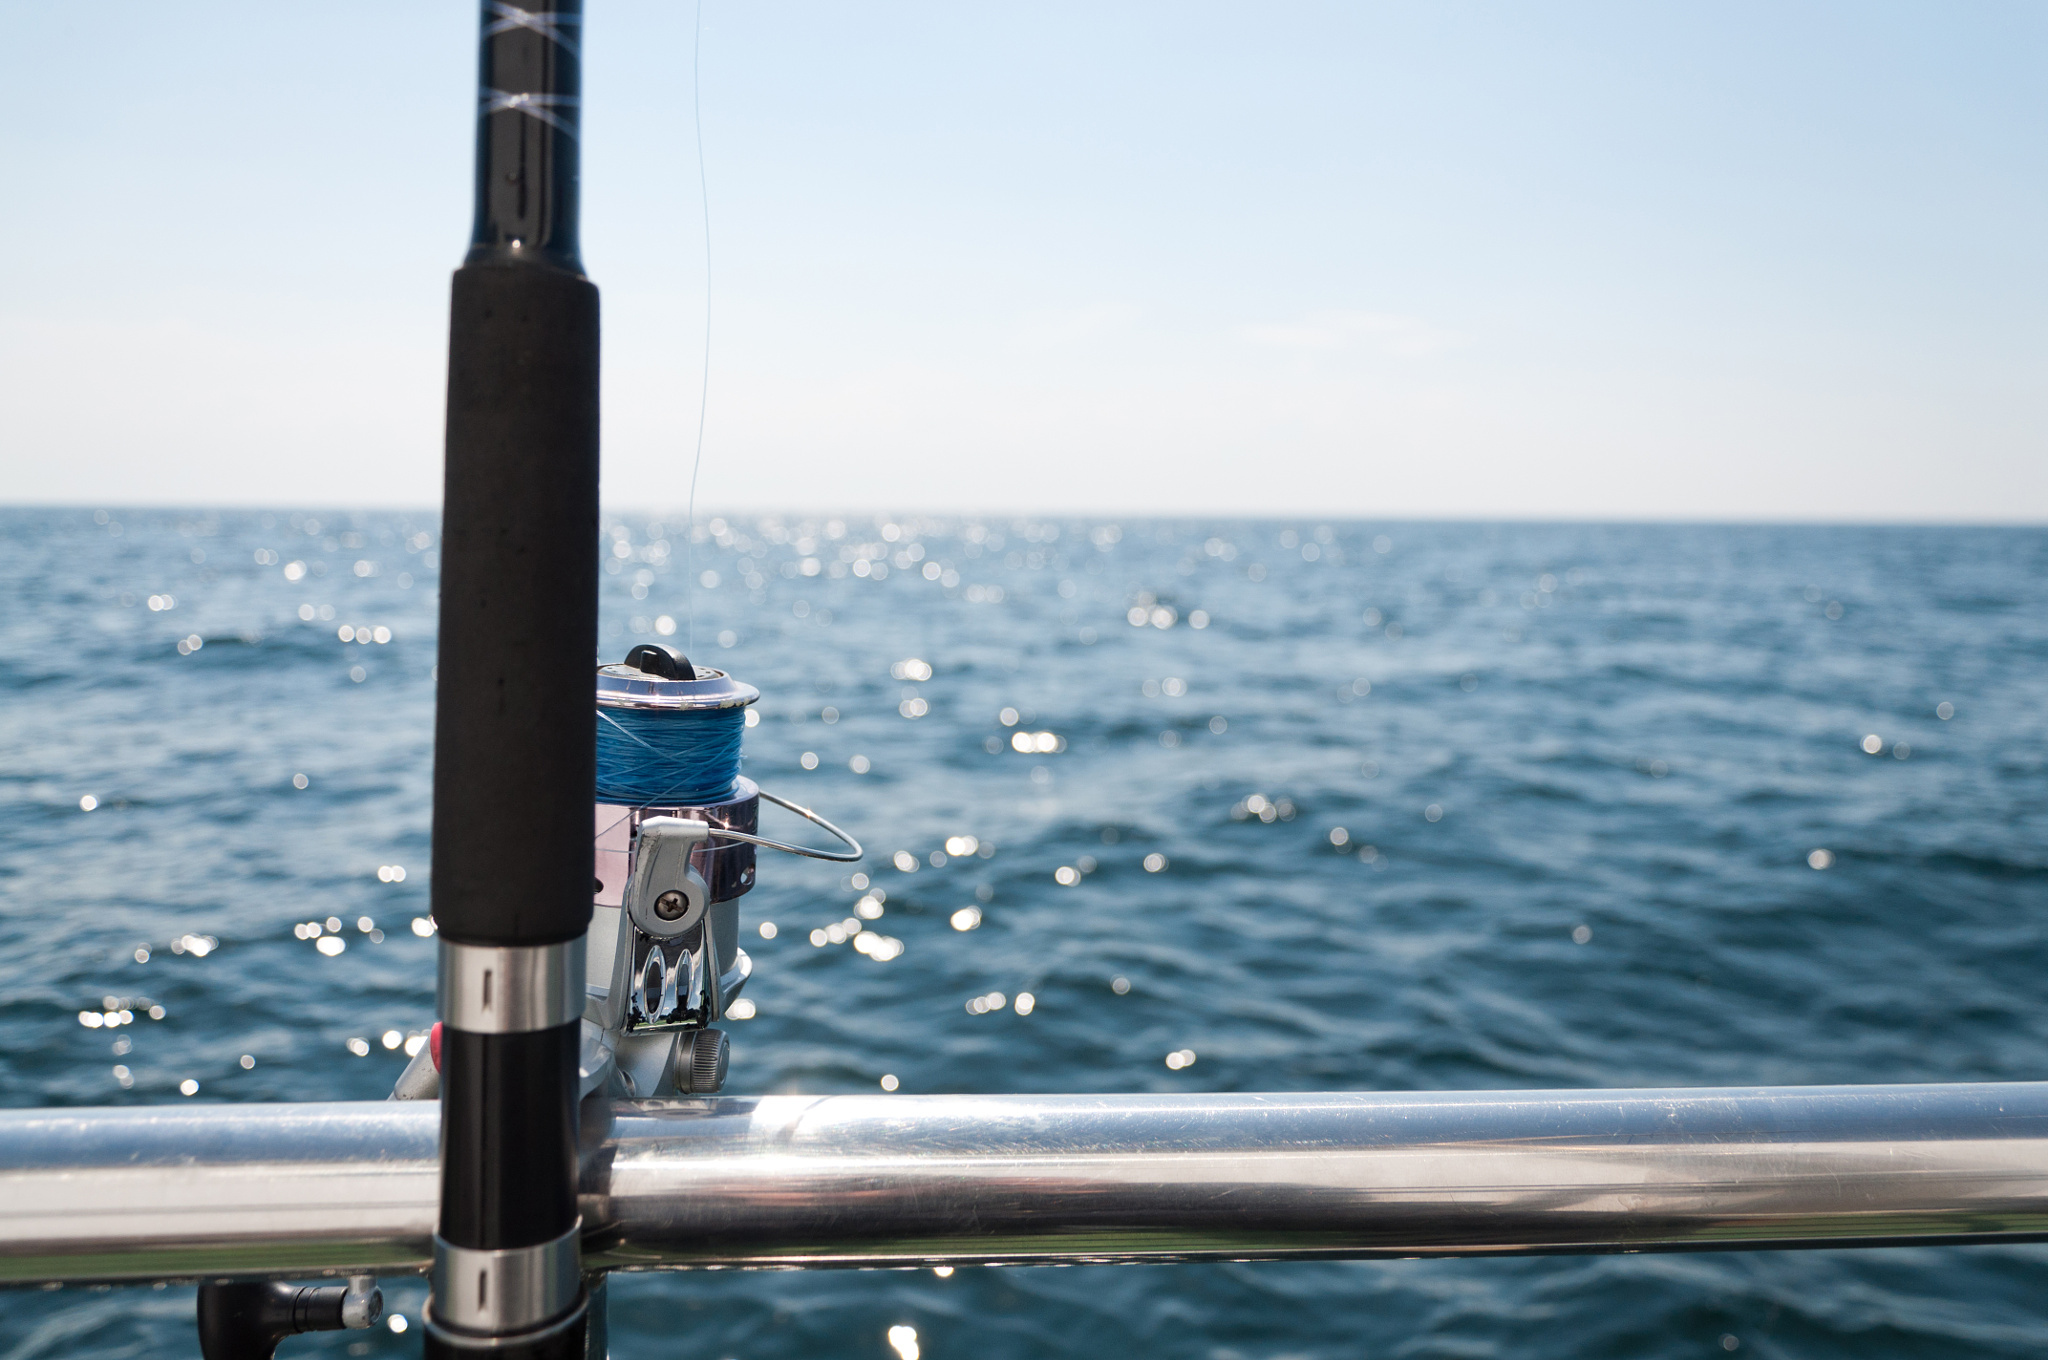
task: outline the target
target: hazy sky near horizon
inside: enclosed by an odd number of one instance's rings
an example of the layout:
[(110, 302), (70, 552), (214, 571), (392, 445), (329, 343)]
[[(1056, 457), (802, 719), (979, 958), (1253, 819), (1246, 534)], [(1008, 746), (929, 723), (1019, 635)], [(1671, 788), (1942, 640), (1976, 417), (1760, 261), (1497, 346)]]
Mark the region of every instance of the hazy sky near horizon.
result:
[[(1838, 520), (2048, 520), (2048, 9), (2035, 4), (848, 5), (708, 1), (703, 14), (703, 106), (712, 235), (710, 396), (700, 506)], [(476, 10), (464, 3), (365, 3), (345, 8), (228, 2), (203, 6), (8, 4), (14, 113), (0, 134), (8, 210), (0, 219), (0, 500), (11, 502), (420, 505), (438, 500), (447, 281), (468, 237)], [(588, 0), (583, 243), (605, 305), (605, 502), (674, 507), (686, 496), (703, 348), (703, 240), (691, 124), (691, 4)]]

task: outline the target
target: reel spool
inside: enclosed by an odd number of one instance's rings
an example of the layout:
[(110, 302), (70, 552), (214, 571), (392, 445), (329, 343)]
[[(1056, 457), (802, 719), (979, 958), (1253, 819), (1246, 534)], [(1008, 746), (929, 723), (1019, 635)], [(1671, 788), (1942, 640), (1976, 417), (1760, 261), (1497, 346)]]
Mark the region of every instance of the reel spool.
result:
[[(759, 691), (716, 669), (695, 667), (678, 651), (658, 643), (635, 646), (623, 663), (599, 667), (596, 686), (598, 758), (593, 913), (587, 956), (587, 1027), (598, 1028), (597, 1045), (609, 1052), (619, 1095), (644, 1096), (715, 1091), (725, 1078), (726, 1036), (713, 1028), (752, 975), (752, 961), (739, 945), (738, 899), (755, 886), (757, 846), (846, 863), (862, 857), (858, 842), (810, 811), (765, 792), (738, 773), (746, 707), (759, 699)], [(757, 834), (762, 798), (804, 817), (844, 842), (846, 851), (830, 851), (785, 844)], [(588, 1083), (604, 1061), (593, 1052), (585, 1065)]]

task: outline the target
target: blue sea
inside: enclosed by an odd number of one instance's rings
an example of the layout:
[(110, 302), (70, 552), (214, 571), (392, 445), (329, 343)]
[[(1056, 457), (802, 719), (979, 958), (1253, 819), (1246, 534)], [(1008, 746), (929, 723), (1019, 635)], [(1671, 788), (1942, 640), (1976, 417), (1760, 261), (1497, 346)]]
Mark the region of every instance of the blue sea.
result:
[[(869, 846), (865, 883), (841, 867), (768, 855), (743, 913), (755, 1015), (733, 1024), (732, 1092), (1086, 1092), (1518, 1088), (2044, 1079), (2048, 1073), (2048, 532), (2037, 530), (874, 517), (699, 517), (618, 514), (605, 521), (603, 658), (660, 636), (761, 689), (745, 771), (847, 826)], [(0, 1104), (30, 1106), (382, 1098), (433, 1013), (434, 940), (426, 938), (437, 533), (433, 514), (82, 509), (0, 512)], [(611, 1286), (616, 1357), (890, 1357), (889, 1328), (914, 1327), (924, 1360), (1116, 1355), (1236, 1360), (1324, 1357), (2036, 1356), (2048, 1347), (2048, 1246), (1735, 1255), (629, 1276)], [(0, 1294), (0, 1358), (196, 1356), (189, 1288)], [(418, 1327), (292, 1339), (283, 1355), (417, 1355)], [(860, 953), (826, 934), (872, 894), (896, 957)], [(416, 1320), (423, 1283), (388, 1280), (389, 1307)]]

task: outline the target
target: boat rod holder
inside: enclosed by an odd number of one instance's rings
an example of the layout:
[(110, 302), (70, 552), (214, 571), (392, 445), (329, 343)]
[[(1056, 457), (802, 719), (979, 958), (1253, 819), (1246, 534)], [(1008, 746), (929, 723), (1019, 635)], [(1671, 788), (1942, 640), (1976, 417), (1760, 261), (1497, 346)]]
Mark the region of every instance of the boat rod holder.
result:
[(203, 1360), (272, 1360), (279, 1343), (287, 1336), (316, 1331), (372, 1328), (382, 1315), (383, 1298), (374, 1276), (352, 1276), (347, 1285), (297, 1285), (268, 1281), (211, 1281), (201, 1285), (198, 1294), (198, 1329)]

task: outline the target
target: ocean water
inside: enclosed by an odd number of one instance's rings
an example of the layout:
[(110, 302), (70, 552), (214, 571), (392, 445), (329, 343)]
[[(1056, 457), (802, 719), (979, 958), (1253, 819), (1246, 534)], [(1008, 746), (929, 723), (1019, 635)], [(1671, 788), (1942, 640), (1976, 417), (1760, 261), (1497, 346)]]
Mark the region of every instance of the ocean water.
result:
[[(756, 1015), (734, 1024), (732, 1091), (1121, 1091), (1329, 1090), (2039, 1079), (2048, 1075), (2048, 533), (2034, 530), (981, 519), (707, 520), (694, 544), (676, 519), (618, 515), (604, 535), (604, 657), (659, 631), (762, 689), (746, 771), (858, 833), (897, 958), (810, 941), (864, 895), (844, 868), (769, 856), (743, 911)], [(381, 1098), (433, 1011), (433, 943), (411, 927), (427, 910), (436, 530), (432, 515), (81, 509), (0, 512), (0, 1102), (10, 1106)], [(911, 1325), (928, 1360), (1117, 1354), (1174, 1357), (2022, 1356), (2048, 1348), (2048, 1247), (1739, 1255), (620, 1277), (611, 1289), (615, 1356), (888, 1357), (887, 1329)], [(196, 1355), (190, 1289), (0, 1293), (0, 1359)], [(417, 1354), (418, 1329), (293, 1339), (284, 1355)], [(389, 1280), (390, 1307), (415, 1318), (424, 1286)]]

